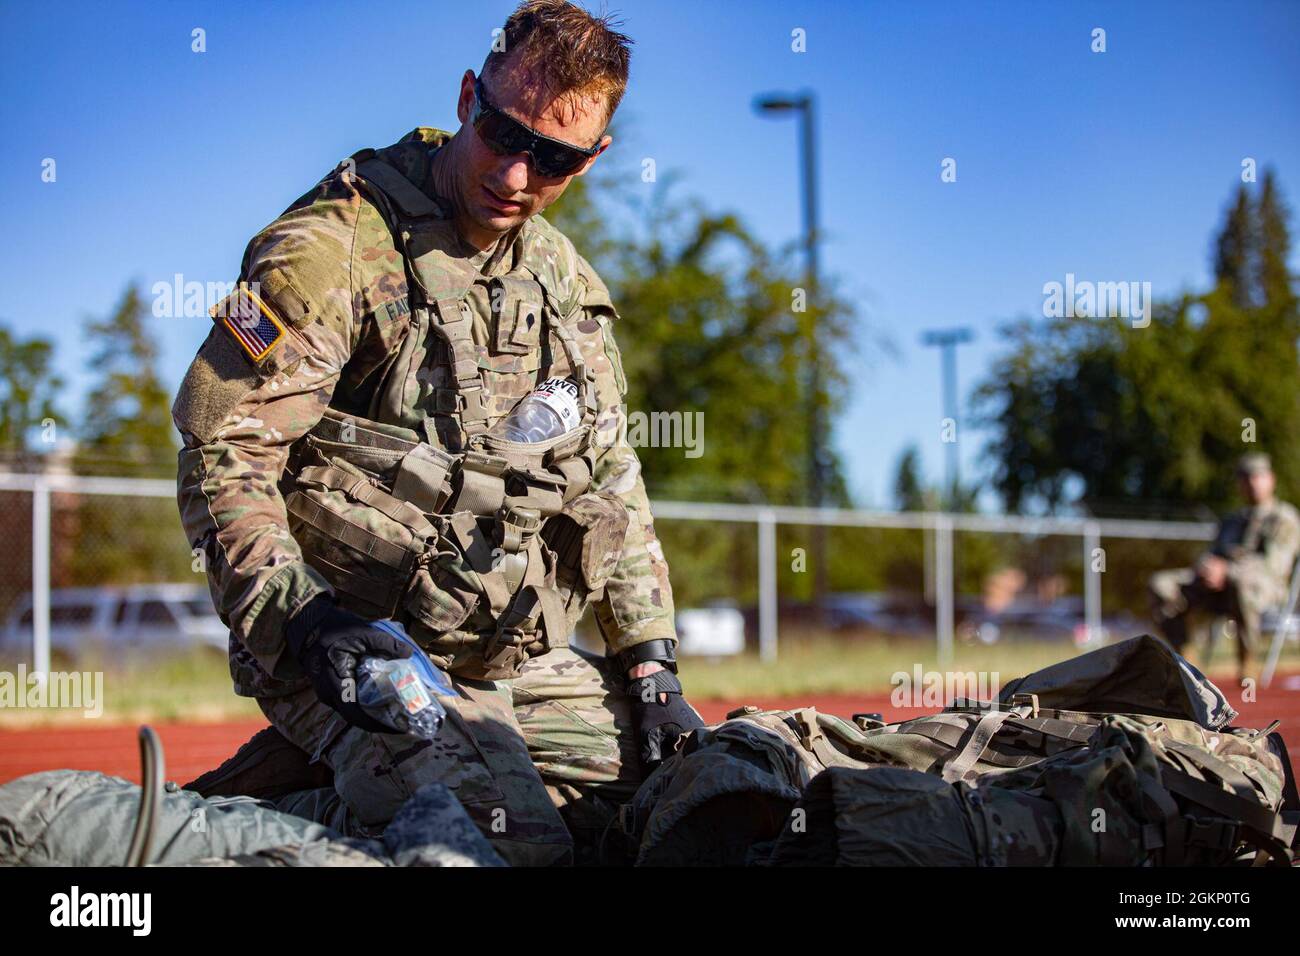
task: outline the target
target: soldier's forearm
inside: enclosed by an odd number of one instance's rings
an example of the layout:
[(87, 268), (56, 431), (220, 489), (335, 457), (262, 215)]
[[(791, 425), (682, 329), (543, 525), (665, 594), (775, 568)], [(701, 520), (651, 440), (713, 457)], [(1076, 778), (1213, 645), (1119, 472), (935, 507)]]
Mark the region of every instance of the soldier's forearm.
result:
[[(234, 634), (259, 656), (274, 652), (283, 617), (304, 600), (329, 587), (322, 578), (303, 563), (300, 548), (289, 531), (287, 514), (276, 484), (285, 457), (280, 450), (219, 442), (198, 445), (190, 439), (179, 457), (178, 500), (186, 536), (202, 556), (218, 613)], [(282, 595), (267, 590), (273, 578), (289, 590)]]

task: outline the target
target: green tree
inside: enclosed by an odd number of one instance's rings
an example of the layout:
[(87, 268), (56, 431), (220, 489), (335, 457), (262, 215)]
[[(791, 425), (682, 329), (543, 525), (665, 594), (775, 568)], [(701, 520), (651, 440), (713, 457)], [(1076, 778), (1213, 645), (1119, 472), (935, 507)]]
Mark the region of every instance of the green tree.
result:
[(86, 337), (94, 350), (88, 366), (95, 381), (87, 395), (79, 430), (78, 470), (86, 472), (172, 477), (177, 443), (170, 413), (170, 396), (157, 370), (158, 348), (150, 326), (152, 316), (138, 289), (132, 284), (107, 318), (87, 322)]
[[(1014, 323), (1006, 330), (1011, 344), (975, 392), (976, 420), (994, 433), (987, 449), (994, 464), (992, 479), (1008, 510), (1053, 511), (1079, 507), (1101, 516), (1204, 519), (1238, 505), (1233, 464), (1246, 451), (1271, 453), (1282, 497), (1296, 501), (1300, 488), (1300, 354), (1296, 351), (1300, 328), (1293, 278), (1284, 267), (1290, 246), (1286, 210), (1270, 171), (1255, 192), (1238, 188), (1212, 243), (1215, 286), (1201, 296), (1188, 293), (1155, 305), (1147, 328), (1134, 328), (1128, 319), (1079, 317)], [(1126, 568), (1124, 576), (1107, 575), (1106, 598), (1141, 613), (1145, 574), (1185, 553), (1189, 547), (1136, 541), (1106, 544), (1114, 566)]]
[[(74, 464), (80, 474), (173, 478), (177, 446), (170, 414), (170, 399), (157, 370), (158, 350), (150, 326), (150, 314), (137, 288), (130, 286), (108, 317), (87, 323), (87, 338), (94, 349), (89, 364), (93, 379), (80, 424), (78, 449)], [(78, 494), (72, 503), (75, 513), (71, 568), (75, 583), (94, 585), (192, 579), (189, 551), (173, 499)]]
[(1037, 322), (1021, 320), (1006, 330), (1012, 346), (976, 391), (977, 420), (994, 433), (988, 449), (995, 464), (993, 482), (1009, 510), (1036, 509), (1052, 511), (1081, 503), (1097, 514), (1131, 514), (1139, 507), (1151, 517), (1227, 508), (1234, 504), (1233, 462), (1243, 452), (1260, 450), (1272, 453), (1283, 496), (1300, 494), (1300, 451), (1293, 438), (1300, 430), (1300, 322), (1291, 278), (1284, 265), (1289, 246), (1285, 209), (1269, 172), (1256, 199), (1239, 189), (1214, 243), (1216, 286), (1204, 295), (1185, 295), (1155, 306), (1149, 327), (1135, 329), (1127, 319), (1076, 317)]
[[(615, 173), (604, 178), (580, 177), (548, 215), (592, 262), (608, 285), (621, 317), (614, 327), (627, 380), (629, 413), (652, 419), (655, 414), (701, 415), (703, 422), (702, 455), (680, 447), (638, 447), (645, 480), (652, 498), (802, 504), (807, 502), (807, 361), (815, 353), (821, 359), (819, 401), (829, 421), (842, 405), (845, 383), (841, 364), (850, 353), (850, 308), (826, 282), (818, 304), (801, 300), (802, 272), (791, 250), (770, 251), (733, 215), (711, 213), (671, 197), (672, 176), (663, 176), (650, 193), (639, 192), (639, 178)], [(752, 526), (669, 521), (660, 525), (680, 604), (727, 595), (744, 601), (753, 595), (757, 554)], [(783, 560), (779, 584), (783, 597), (807, 596), (812, 576)], [(829, 504), (848, 504), (840, 462), (832, 456), (827, 471)], [(852, 562), (836, 558), (854, 551), (835, 548), (832, 535), (831, 562), (841, 580), (857, 570)], [(783, 554), (798, 546), (804, 529), (787, 529), (778, 546)]]
[(926, 491), (923, 487), (920, 472), (919, 452), (913, 444), (904, 450), (898, 461), (894, 483), (894, 493), (898, 510), (911, 511), (929, 510), (933, 504), (926, 500)]
[(56, 408), (55, 401), (64, 383), (52, 370), (54, 346), (50, 341), (39, 337), (20, 339), (6, 327), (0, 326), (0, 455), (9, 460), (22, 460), (33, 450), (30, 444), (31, 432), (48, 420), (60, 425), (66, 421)]

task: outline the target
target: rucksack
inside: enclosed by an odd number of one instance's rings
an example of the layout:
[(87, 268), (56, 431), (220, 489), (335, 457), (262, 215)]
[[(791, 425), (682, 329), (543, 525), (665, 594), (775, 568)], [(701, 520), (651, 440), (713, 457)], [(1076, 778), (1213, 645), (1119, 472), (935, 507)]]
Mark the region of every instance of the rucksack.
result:
[[(943, 712), (889, 725), (863, 714), (850, 721), (805, 708), (786, 712), (741, 708), (716, 727), (697, 731), (647, 779), (619, 819), (641, 865), (713, 864), (1146, 865), (1289, 863), (1293, 857), (1299, 802), (1282, 738), (1271, 727), (1258, 731), (1224, 726), (1236, 713), (1210, 681), (1156, 639), (1144, 636), (1054, 666), (1012, 683), (997, 702), (957, 701)], [(1114, 713), (1087, 709), (1090, 698), (1134, 712)], [(1060, 706), (1044, 707), (1037, 693), (1022, 688), (1037, 688)]]

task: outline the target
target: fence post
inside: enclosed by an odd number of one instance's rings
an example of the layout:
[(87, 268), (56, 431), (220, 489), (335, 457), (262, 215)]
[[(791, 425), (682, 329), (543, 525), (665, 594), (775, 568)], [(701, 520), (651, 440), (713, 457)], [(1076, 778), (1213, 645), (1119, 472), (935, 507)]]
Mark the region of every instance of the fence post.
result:
[(759, 634), (760, 658), (767, 663), (777, 659), (778, 634), (778, 615), (776, 553), (776, 515), (769, 507), (759, 510), (757, 520), (758, 532), (759, 592)]
[(946, 514), (936, 514), (934, 520), (937, 653), (939, 667), (945, 668), (952, 664), (954, 640), (954, 593), (953, 524), (951, 516)]
[(32, 608), (33, 636), (33, 668), (40, 681), (45, 681), (50, 669), (50, 489), (47, 481), (42, 477), (37, 477), (32, 486)]
[(1101, 584), (1100, 571), (1094, 569), (1093, 565), (1095, 552), (1100, 548), (1100, 527), (1096, 521), (1087, 521), (1084, 526), (1083, 533), (1086, 636), (1089, 642), (1102, 638), (1101, 609)]

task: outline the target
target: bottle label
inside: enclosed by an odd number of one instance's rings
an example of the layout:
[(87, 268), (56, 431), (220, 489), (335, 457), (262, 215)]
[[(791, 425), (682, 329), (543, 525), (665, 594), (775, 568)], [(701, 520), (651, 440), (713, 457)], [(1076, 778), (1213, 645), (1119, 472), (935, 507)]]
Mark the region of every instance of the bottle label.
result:
[(580, 422), (577, 384), (568, 379), (556, 377), (547, 379), (532, 392), (531, 397), (543, 402), (558, 416), (566, 432), (576, 428)]
[(407, 714), (414, 715), (430, 705), (431, 700), (427, 691), (414, 669), (408, 666), (395, 675), (393, 683), (399, 699)]

